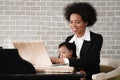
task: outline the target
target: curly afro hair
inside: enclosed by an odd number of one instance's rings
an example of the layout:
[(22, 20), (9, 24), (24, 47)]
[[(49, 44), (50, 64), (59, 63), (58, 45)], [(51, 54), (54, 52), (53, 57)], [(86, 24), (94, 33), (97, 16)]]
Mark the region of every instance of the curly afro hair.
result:
[(64, 12), (65, 10), (64, 15), (66, 20), (69, 21), (70, 21), (70, 18), (71, 14), (75, 14), (73, 13), (78, 14), (82, 17), (82, 18), (84, 22), (88, 22), (87, 26), (92, 26), (97, 20), (97, 16), (96, 18), (97, 15), (96, 10), (92, 7), (93, 6), (88, 3), (84, 2), (80, 2), (76, 3), (77, 2), (69, 4), (65, 7)]

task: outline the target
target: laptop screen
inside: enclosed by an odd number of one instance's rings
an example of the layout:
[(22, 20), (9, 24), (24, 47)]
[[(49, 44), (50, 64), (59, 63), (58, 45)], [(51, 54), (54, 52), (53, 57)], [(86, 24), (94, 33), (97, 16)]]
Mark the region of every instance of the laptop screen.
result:
[(35, 67), (46, 66), (52, 66), (52, 63), (49, 56), (47, 52), (47, 48), (46, 50), (45, 46), (43, 42), (13, 42), (14, 47), (18, 49), (20, 56), (24, 59), (32, 63)]

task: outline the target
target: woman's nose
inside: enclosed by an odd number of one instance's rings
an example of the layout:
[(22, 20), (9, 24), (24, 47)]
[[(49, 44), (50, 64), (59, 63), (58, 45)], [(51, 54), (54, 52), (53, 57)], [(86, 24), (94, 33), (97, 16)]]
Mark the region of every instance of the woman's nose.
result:
[(60, 55), (60, 58), (63, 58), (63, 55)]
[(76, 27), (76, 23), (72, 23), (71, 26), (72, 27)]

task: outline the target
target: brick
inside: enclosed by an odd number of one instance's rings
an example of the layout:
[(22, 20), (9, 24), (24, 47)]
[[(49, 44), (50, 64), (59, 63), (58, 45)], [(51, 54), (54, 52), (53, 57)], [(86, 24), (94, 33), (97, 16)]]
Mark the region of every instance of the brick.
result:
[(27, 33), (24, 31), (18, 31), (17, 30), (16, 35), (25, 35)]
[(115, 12), (114, 12), (110, 11), (112, 12), (107, 12), (107, 16), (115, 16)]
[(106, 6), (106, 2), (105, 1), (103, 2), (99, 2), (98, 1), (97, 6)]
[(32, 36), (30, 40), (35, 41), (39, 41), (40, 40), (40, 36)]
[(25, 3), (20, 1), (16, 1), (15, 4), (15, 5), (19, 6), (17, 5), (21, 6), (25, 5)]
[(17, 6), (10, 6), (10, 10), (18, 10), (21, 9)]
[(33, 2), (26, 2), (26, 6), (35, 6), (35, 2), (31, 1)]
[(7, 31), (6, 30), (5, 35), (15, 35), (15, 31)]
[(116, 59), (120, 59), (120, 55), (119, 54), (117, 55), (112, 55), (112, 58)]
[(7, 5), (14, 5), (14, 2), (12, 1), (5, 1), (4, 4)]

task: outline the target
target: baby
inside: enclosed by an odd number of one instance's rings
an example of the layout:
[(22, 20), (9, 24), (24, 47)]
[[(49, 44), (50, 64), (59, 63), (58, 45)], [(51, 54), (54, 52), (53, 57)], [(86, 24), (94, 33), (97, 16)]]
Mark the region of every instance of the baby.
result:
[(64, 43), (59, 44), (58, 48), (59, 58), (76, 58), (77, 57), (76, 54), (76, 48), (75, 44), (66, 42), (62, 42)]
[[(59, 44), (58, 48), (59, 58), (77, 58), (76, 53), (76, 48), (75, 44), (66, 42), (62, 42), (64, 43)], [(87, 73), (83, 70), (80, 70), (80, 73), (85, 74)], [(81, 78), (80, 80), (85, 80), (85, 78)], [(79, 69), (74, 69), (77, 70)]]

